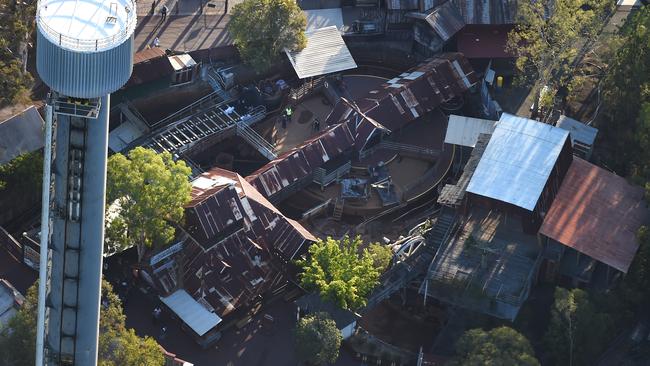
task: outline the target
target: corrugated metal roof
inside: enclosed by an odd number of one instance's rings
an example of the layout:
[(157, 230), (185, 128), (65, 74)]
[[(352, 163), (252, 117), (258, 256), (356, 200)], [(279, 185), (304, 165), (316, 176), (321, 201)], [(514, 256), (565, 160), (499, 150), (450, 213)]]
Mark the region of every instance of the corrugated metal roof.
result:
[(246, 178), (256, 189), (266, 197), (270, 197), (297, 181), (306, 177), (317, 168), (340, 155), (351, 148), (354, 143), (354, 138), (347, 124), (336, 124), (319, 135), (307, 141), (301, 145), (285, 153), (267, 164)]
[(564, 115), (561, 115), (556, 124), (556, 126), (565, 130), (569, 131), (572, 143), (574, 143), (576, 140), (584, 144), (592, 146), (594, 142), (598, 133), (598, 129), (594, 128), (574, 119), (568, 117)]
[(333, 73), (340, 71), (357, 68), (357, 66), (344, 41), (339, 31), (335, 25), (327, 27), (305, 32), (307, 39), (307, 46), (302, 50), (297, 52), (284, 49), (299, 79)]
[(497, 121), (474, 118), (450, 114), (445, 139), (445, 143), (453, 144), (463, 146), (474, 147), (480, 134), (492, 134), (496, 126)]
[(169, 56), (168, 59), (174, 70), (178, 71), (183, 69), (192, 67), (196, 65), (196, 63), (192, 57), (188, 54), (181, 54), (179, 55)]
[(449, 0), (456, 5), (465, 19), (465, 24), (515, 24), (517, 8), (517, 0)]
[(425, 18), (426, 21), (445, 42), (449, 39), (465, 26), (465, 22), (457, 8), (451, 2), (447, 2), (436, 8)]
[(160, 297), (161, 301), (166, 305), (177, 315), (196, 333), (200, 336), (203, 335), (220, 323), (222, 319), (217, 315), (209, 311), (203, 306), (195, 300), (183, 289), (179, 289), (167, 297)]
[(0, 164), (5, 164), (21, 154), (28, 153), (39, 149), (43, 147), (43, 131), (44, 121), (34, 106), (31, 106), (20, 113), (0, 123)]
[(648, 224), (650, 217), (644, 197), (644, 188), (630, 185), (625, 179), (574, 156), (573, 161), (565, 177), (558, 193), (540, 229), (540, 233), (612, 267), (626, 274), (638, 248), (636, 233), (640, 226)]
[(515, 205), (530, 211), (533, 210), (568, 136), (568, 132), (553, 126), (525, 118), (504, 113), (501, 117), (479, 164), (471, 179), (467, 191), (479, 195)]
[(304, 13), (307, 19), (307, 23), (306, 30), (307, 32), (331, 26), (335, 26), (339, 31), (343, 30), (344, 25), (342, 13), (342, 8), (330, 8), (328, 9), (321, 9), (303, 10)]
[(408, 123), (436, 108), (441, 104), (459, 96), (478, 81), (478, 77), (462, 54), (458, 53), (447, 53), (430, 60), (399, 76), (389, 81), (378, 90), (371, 90), (364, 96), (355, 100), (357, 112), (337, 105), (326, 122), (330, 124), (342, 122), (336, 118), (342, 118), (350, 124), (350, 128), (355, 134), (355, 148), (361, 151), (376, 131), (385, 128), (391, 131), (397, 131)]
[(462, 53), (468, 58), (510, 58), (514, 56), (506, 52), (507, 36), (509, 32), (513, 29), (514, 25), (467, 25), (456, 35), (457, 43), (457, 50)]
[(165, 51), (159, 47), (151, 47), (135, 53), (133, 62), (135, 66), (136, 65), (156, 58), (163, 57), (166, 55)]

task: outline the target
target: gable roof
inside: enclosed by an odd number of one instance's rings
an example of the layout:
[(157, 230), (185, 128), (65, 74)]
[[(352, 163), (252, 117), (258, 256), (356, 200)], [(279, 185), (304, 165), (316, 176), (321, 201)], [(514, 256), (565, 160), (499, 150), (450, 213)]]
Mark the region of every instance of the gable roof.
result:
[(43, 130), (44, 122), (36, 107), (32, 106), (4, 121), (0, 122), (0, 164), (5, 164), (22, 154), (35, 151), (43, 147), (44, 141)]
[(340, 33), (335, 25), (326, 27), (305, 32), (307, 43), (306, 47), (300, 51), (293, 51), (284, 49), (296, 73), (300, 79), (333, 73), (358, 67), (357, 66)]
[(582, 159), (575, 157), (565, 177), (557, 195), (540, 229), (540, 233), (618, 270), (626, 273), (639, 246), (636, 237), (636, 233), (639, 227), (649, 222), (650, 216), (644, 197), (644, 188), (630, 185), (625, 179), (598, 167)]
[(377, 130), (397, 131), (408, 123), (436, 108), (441, 104), (461, 95), (478, 81), (478, 77), (465, 57), (459, 53), (445, 53), (417, 66), (409, 71), (405, 72), (383, 84), (378, 90), (369, 90), (365, 96), (355, 99), (351, 106), (344, 101), (340, 101), (327, 118), (327, 125), (343, 122), (350, 124), (350, 130), (354, 132), (355, 148), (361, 151)]
[(553, 126), (529, 119), (504, 113), (501, 117), (484, 153), (471, 179), (467, 189), (468, 192), (512, 204), (530, 211), (534, 209), (568, 136), (568, 132)]

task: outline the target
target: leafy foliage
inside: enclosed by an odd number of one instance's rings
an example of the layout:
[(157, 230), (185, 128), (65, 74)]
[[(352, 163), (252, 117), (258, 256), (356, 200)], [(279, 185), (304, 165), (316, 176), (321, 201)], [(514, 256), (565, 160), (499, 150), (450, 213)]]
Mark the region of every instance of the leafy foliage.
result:
[[(108, 281), (102, 281), (102, 304), (100, 308), (100, 322), (98, 352), (98, 364), (102, 366), (141, 365), (163, 365), (164, 357), (156, 341), (149, 337), (141, 338), (136, 335), (132, 329), (125, 329), (125, 317), (122, 311), (121, 303)], [(7, 327), (0, 330), (0, 350), (11, 350), (11, 352), (0, 352), (0, 366), (32, 366), (35, 362), (36, 332), (38, 289), (38, 282), (29, 289), (23, 306), (9, 322)]]
[(373, 260), (373, 264), (375, 268), (379, 270), (380, 273), (385, 271), (389, 266), (391, 262), (393, 256), (393, 252), (388, 246), (377, 243), (371, 243), (368, 247), (369, 254)]
[(5, 164), (0, 166), (0, 192), (5, 191), (9, 194), (19, 196), (23, 196), (26, 194), (40, 193), (42, 185), (43, 153), (39, 151), (22, 154)]
[(346, 235), (341, 241), (328, 237), (325, 241), (321, 240), (311, 245), (309, 249), (309, 259), (297, 262), (302, 267), (301, 284), (308, 289), (317, 289), (323, 298), (334, 302), (344, 309), (355, 309), (364, 306), (367, 300), (366, 298), (378, 283), (381, 268), (376, 267), (372, 256), (368, 250), (359, 251), (362, 242), (359, 236), (352, 239)]
[(650, 11), (650, 7), (646, 6), (633, 14), (631, 19), (626, 24), (622, 33), (622, 43), (613, 59), (610, 63), (607, 75), (603, 82), (604, 113), (598, 123), (601, 135), (606, 142), (609, 150), (605, 157), (608, 166), (622, 175), (631, 176), (636, 182), (646, 186), (646, 197), (650, 199)]
[(297, 4), (295, 0), (245, 0), (233, 7), (231, 20), (229, 24), (229, 32), (243, 60), (258, 71), (265, 71), (272, 65), (278, 61), (281, 53), (285, 48), (293, 50), (302, 50), (306, 45), (307, 41), (304, 33), (306, 28), (306, 17)]
[(580, 289), (569, 290), (557, 287), (554, 295), (555, 299), (551, 311), (551, 320), (544, 339), (549, 356), (558, 364), (589, 365), (593, 364), (594, 358), (599, 356), (598, 350), (604, 350), (612, 324), (610, 317), (595, 306), (590, 299), (588, 293)]
[(28, 5), (24, 2), (0, 0), (0, 8), (4, 9), (0, 16), (0, 23), (2, 26), (0, 29), (0, 105), (12, 103), (27, 91), (33, 80), (32, 76), (28, 73), (23, 73), (23, 67), (20, 50), (25, 48), (29, 39), (29, 35), (32, 33), (34, 24), (35, 2)]
[(320, 365), (326, 363), (334, 363), (338, 357), (342, 336), (335, 323), (326, 313), (321, 312), (303, 317), (298, 323), (295, 333), (296, 337), (296, 353), (298, 360), (315, 365)]
[(534, 357), (534, 352), (529, 342), (524, 336), (513, 329), (508, 327), (503, 326), (491, 330), (487, 332), (482, 329), (473, 329), (464, 333), (456, 343), (456, 355), (450, 362), (451, 365), (526, 365), (532, 366), (539, 365), (538, 360)]
[(129, 152), (128, 159), (123, 154), (115, 154), (108, 160), (107, 209), (106, 252), (115, 252), (137, 244), (139, 255), (142, 256), (145, 247), (168, 244), (174, 238), (175, 230), (172, 224), (180, 222), (184, 216), (184, 205), (190, 201), (191, 184), (188, 182), (191, 171), (183, 161), (174, 162), (171, 155), (167, 152), (159, 154), (150, 149), (138, 147)]
[(558, 90), (569, 87), (573, 71), (574, 61), (579, 54), (581, 48), (594, 40), (597, 36), (606, 14), (612, 9), (613, 2), (606, 0), (543, 0), (539, 1), (523, 1), (518, 3), (518, 23), (513, 31), (508, 34), (507, 51), (517, 56), (516, 67), (519, 72), (518, 81), (522, 84), (530, 84), (535, 81), (539, 81), (541, 86), (548, 86), (547, 92), (542, 95), (541, 105), (546, 108), (551, 106)]

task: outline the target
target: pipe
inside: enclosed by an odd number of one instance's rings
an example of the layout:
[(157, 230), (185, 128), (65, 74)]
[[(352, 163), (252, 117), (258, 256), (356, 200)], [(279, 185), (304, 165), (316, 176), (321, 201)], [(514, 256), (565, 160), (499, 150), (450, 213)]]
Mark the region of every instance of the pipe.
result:
[(45, 304), (47, 277), (48, 257), (49, 225), (49, 210), (51, 179), (52, 136), (52, 123), (53, 113), (51, 104), (45, 104), (45, 133), (43, 171), (42, 198), (40, 245), (39, 278), (38, 295), (38, 313), (36, 339), (36, 351), (35, 366), (44, 366), (44, 351), (45, 347), (44, 343), (45, 329)]

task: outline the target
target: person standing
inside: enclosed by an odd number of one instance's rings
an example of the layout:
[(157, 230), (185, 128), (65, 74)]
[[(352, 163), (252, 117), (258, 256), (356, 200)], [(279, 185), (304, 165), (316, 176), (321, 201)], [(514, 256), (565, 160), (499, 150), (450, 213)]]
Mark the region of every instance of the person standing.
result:
[(164, 4), (161, 10), (162, 20), (163, 21), (167, 20), (166, 19), (166, 18), (168, 11), (168, 7), (165, 5)]

